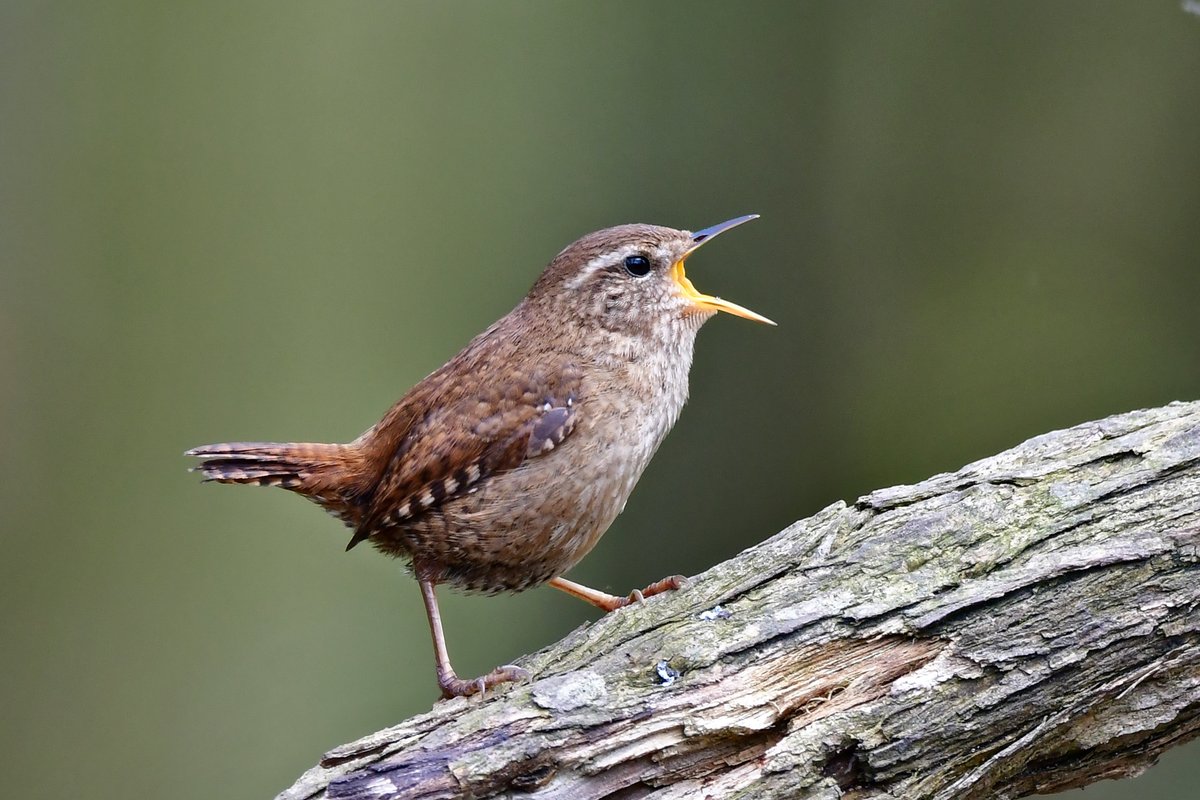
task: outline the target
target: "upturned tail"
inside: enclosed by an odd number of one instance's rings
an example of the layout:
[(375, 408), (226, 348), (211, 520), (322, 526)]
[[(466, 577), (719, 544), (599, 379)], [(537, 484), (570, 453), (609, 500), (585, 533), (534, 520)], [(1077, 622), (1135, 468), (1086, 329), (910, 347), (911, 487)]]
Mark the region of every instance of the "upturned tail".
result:
[(186, 451), (185, 455), (205, 459), (193, 470), (202, 474), (206, 480), (224, 483), (280, 487), (308, 497), (344, 519), (352, 509), (355, 499), (362, 495), (366, 473), (364, 460), (360, 448), (352, 444), (238, 442), (205, 445)]

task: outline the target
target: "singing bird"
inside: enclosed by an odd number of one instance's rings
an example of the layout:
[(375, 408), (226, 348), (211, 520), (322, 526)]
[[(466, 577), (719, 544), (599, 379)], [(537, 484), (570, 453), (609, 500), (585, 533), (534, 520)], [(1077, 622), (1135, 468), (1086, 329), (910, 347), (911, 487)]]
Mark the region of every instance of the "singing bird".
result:
[(472, 592), (517, 592), (546, 583), (608, 611), (683, 584), (677, 575), (620, 598), (572, 582), (562, 576), (590, 551), (623, 508), (638, 479), (686, 404), (695, 336), (702, 325), (719, 311), (773, 325), (771, 321), (736, 304), (698, 292), (685, 274), (684, 262), (704, 243), (758, 215), (746, 215), (697, 232), (643, 224), (622, 225), (588, 234), (558, 253), (515, 309), (473, 339), (460, 353), (416, 385), (375, 425), (347, 444), (234, 442), (196, 447), (185, 454), (204, 459), (196, 469), (209, 481), (281, 487), (310, 499), (354, 529), (347, 550), (366, 540), (383, 553), (406, 560), (420, 586), (433, 639), (438, 684), (445, 697), (479, 693), (496, 684), (526, 677), (522, 669), (506, 664), (477, 679), (459, 679), (451, 666), (434, 591), (441, 584)]

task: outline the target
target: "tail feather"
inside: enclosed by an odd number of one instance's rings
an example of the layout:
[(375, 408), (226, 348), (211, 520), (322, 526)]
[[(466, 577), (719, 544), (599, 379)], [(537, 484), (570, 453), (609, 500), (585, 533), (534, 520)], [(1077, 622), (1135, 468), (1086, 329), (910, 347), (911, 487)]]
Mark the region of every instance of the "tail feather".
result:
[(359, 493), (357, 484), (362, 476), (362, 457), (354, 445), (310, 443), (233, 442), (207, 445), (187, 450), (184, 455), (205, 459), (192, 470), (198, 472), (208, 481), (232, 484), (246, 484), (281, 487), (304, 495), (325, 505), (341, 505), (341, 500)]

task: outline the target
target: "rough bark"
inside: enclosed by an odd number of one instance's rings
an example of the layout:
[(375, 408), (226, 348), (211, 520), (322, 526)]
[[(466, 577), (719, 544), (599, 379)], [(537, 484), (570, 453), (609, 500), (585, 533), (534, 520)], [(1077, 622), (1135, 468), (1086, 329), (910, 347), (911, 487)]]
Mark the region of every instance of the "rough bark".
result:
[(332, 751), (279, 798), (477, 798), (528, 794), (540, 798), (1015, 798), (1140, 773), (1163, 751), (1200, 733), (1200, 402), (1124, 414), (1035, 438), (1011, 450), (915, 485), (879, 490), (848, 506), (839, 502), (692, 580), (691, 587), (612, 614), (522, 661), (533, 680), (486, 697), (439, 702), (430, 712)]

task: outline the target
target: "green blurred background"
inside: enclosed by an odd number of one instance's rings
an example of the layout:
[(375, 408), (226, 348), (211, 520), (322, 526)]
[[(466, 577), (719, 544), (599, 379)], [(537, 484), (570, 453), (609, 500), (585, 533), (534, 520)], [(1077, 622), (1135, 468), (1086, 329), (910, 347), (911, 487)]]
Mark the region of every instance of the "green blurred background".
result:
[[(164, 3), (4, 2), (0, 11), (0, 597), (3, 784), (9, 797), (272, 797), (329, 748), (427, 708), (436, 696), (428, 637), (417, 589), (396, 564), (363, 549), (344, 555), (345, 529), (286, 492), (203, 486), (185, 471), (184, 447), (221, 439), (351, 439), (405, 391), (519, 299), (547, 260), (582, 232), (634, 220), (696, 229), (753, 210), (764, 218), (727, 236), (689, 265), (696, 284), (776, 318), (778, 330), (719, 318), (700, 335), (690, 405), (616, 525), (572, 577), (620, 592), (674, 572), (695, 573), (834, 501), (960, 466), (1046, 430), (1125, 410), (1200, 397), (1200, 21), (1175, 2), (1046, 3)], [(509, 598), (443, 597), (451, 649), (461, 674), (476, 674), (548, 643), (592, 616), (584, 605), (545, 588)], [(1194, 745), (1137, 781), (1090, 788), (1088, 798), (1195, 797)]]

